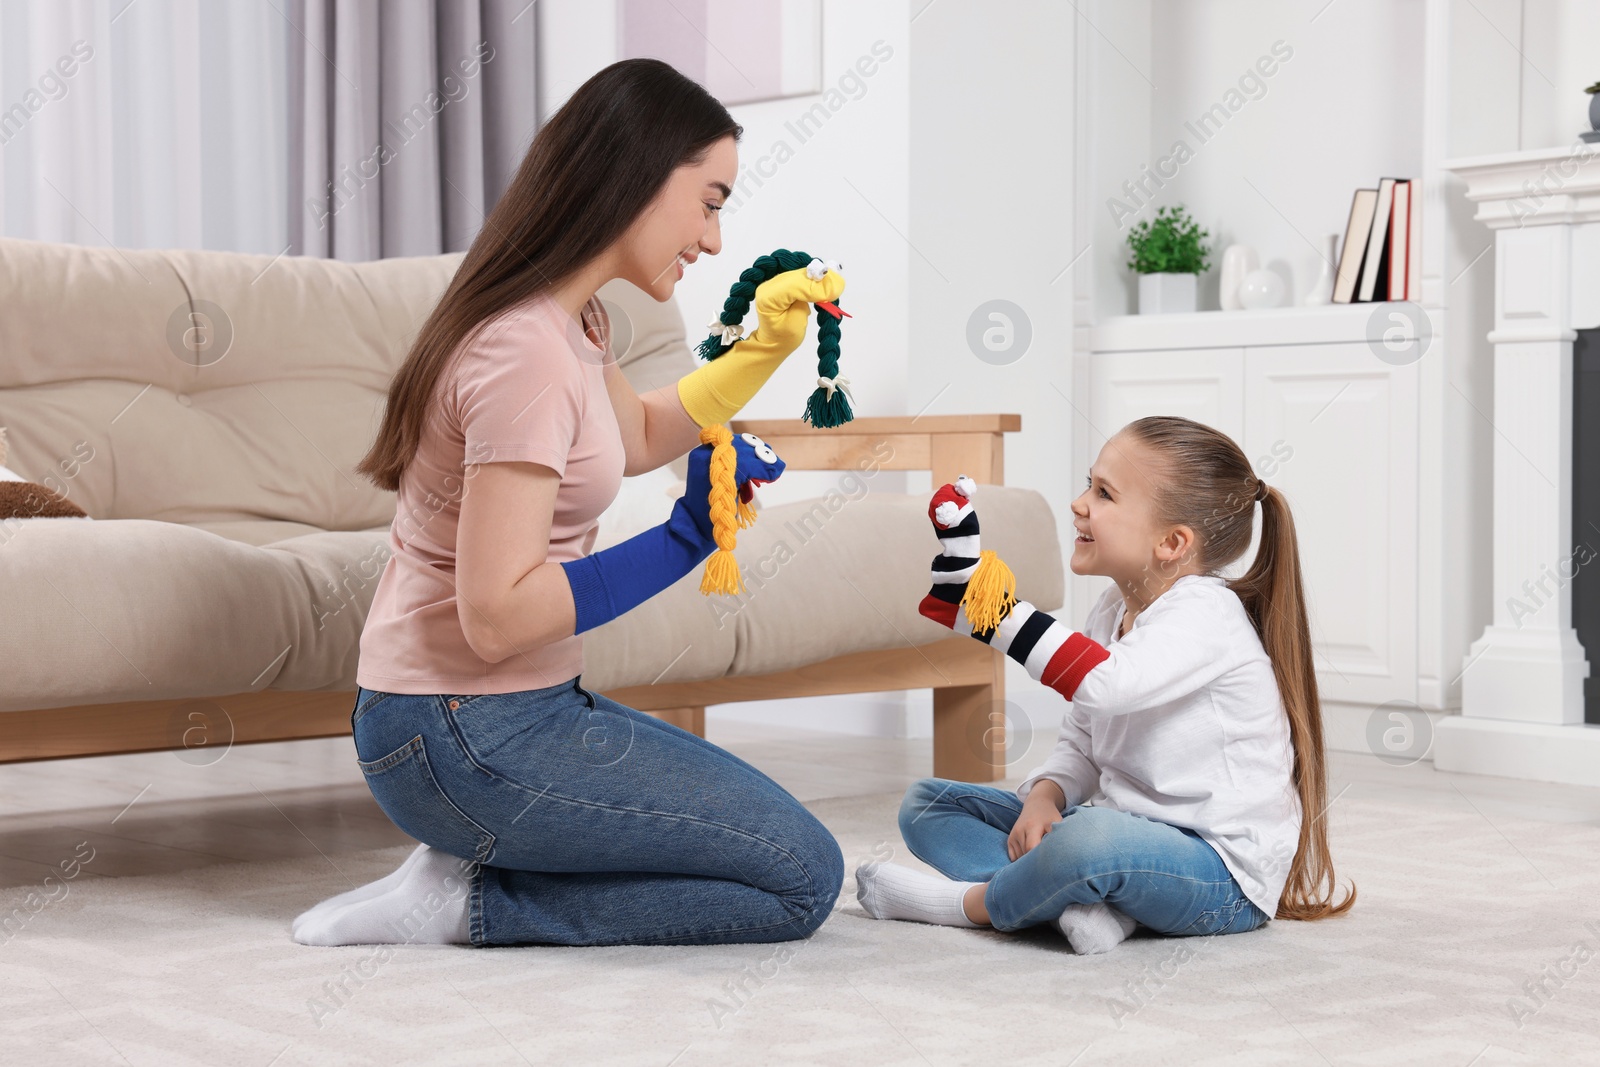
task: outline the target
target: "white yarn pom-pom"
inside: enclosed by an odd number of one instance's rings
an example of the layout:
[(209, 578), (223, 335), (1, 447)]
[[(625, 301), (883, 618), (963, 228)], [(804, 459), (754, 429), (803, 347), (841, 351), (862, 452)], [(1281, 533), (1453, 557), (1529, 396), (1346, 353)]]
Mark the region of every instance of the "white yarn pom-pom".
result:
[(970, 500), (974, 497), (977, 490), (977, 485), (974, 480), (964, 474), (959, 476), (954, 483), (954, 488), (958, 494)]

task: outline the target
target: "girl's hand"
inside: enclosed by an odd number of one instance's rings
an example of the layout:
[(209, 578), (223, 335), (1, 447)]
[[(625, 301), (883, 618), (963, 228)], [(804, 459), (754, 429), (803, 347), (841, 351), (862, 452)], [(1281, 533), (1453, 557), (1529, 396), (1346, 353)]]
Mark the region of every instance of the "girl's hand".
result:
[(1042, 780), (1037, 783), (1024, 802), (1023, 809), (1006, 840), (1009, 859), (1014, 862), (1033, 849), (1063, 816), (1054, 798), (1060, 794), (1060, 788), (1048, 780)]
[(805, 338), (813, 302), (837, 300), (845, 289), (845, 279), (831, 268), (819, 280), (812, 280), (804, 267), (778, 274), (757, 286), (754, 303), (758, 316), (758, 328), (749, 340), (786, 355), (798, 348)]
[(940, 550), (931, 563), (931, 589), (918, 606), (920, 614), (954, 630), (958, 615), (958, 608), (970, 580), (976, 572), (980, 561), (980, 541), (978, 520), (972, 502), (976, 492), (975, 481), (961, 474), (955, 482), (943, 485), (933, 494), (928, 507), (929, 519), (939, 540)]

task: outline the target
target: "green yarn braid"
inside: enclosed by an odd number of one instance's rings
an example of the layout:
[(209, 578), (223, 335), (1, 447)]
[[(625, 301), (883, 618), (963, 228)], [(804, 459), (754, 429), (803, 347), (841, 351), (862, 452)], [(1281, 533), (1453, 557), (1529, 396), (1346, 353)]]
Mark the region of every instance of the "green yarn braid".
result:
[[(852, 420), (853, 416), (848, 399), (843, 389), (836, 388), (830, 398), (825, 388), (818, 386), (810, 396), (802, 419), (819, 428), (836, 427)], [(818, 325), (818, 376), (837, 378), (839, 371), (839, 349), (842, 319), (821, 311), (817, 313)], [(841, 306), (838, 301), (834, 301), (835, 306)]]
[[(731, 288), (718, 320), (725, 326), (737, 325), (743, 321), (755, 296), (757, 286), (779, 274), (806, 267), (815, 257), (806, 252), (777, 249), (770, 254), (758, 257)], [(853, 419), (848, 399), (842, 389), (836, 388), (831, 399), (827, 395), (827, 390), (818, 386), (808, 399), (803, 419), (818, 427), (836, 427)], [(825, 312), (818, 312), (818, 354), (819, 376), (837, 378), (841, 320)], [(722, 344), (717, 334), (706, 336), (697, 349), (699, 357), (709, 360), (720, 357), (734, 346)]]

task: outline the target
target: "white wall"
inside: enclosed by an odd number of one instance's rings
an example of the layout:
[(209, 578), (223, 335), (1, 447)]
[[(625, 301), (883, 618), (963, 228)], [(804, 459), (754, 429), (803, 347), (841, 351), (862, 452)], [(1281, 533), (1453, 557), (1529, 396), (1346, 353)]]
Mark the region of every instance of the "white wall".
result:
[[(1128, 223), (1148, 218), (1156, 205), (1183, 202), (1221, 248), (1234, 241), (1255, 245), (1266, 263), (1293, 279), (1296, 299), (1316, 272), (1313, 244), (1324, 234), (1342, 231), (1352, 189), (1384, 175), (1414, 176), (1437, 184), (1438, 199), (1424, 210), (1424, 302), (1435, 319), (1435, 346), (1424, 372), (1422, 481), (1440, 503), (1419, 544), (1423, 628), (1422, 701), (1430, 706), (1459, 707), (1459, 677), (1466, 648), (1490, 618), (1490, 524), (1493, 429), (1492, 353), (1485, 337), (1492, 324), (1494, 265), (1491, 233), (1474, 220), (1458, 179), (1426, 171), (1444, 158), (1571, 144), (1585, 121), (1595, 42), (1600, 41), (1600, 4), (1575, 0), (1304, 0), (1292, 3), (1245, 0), (1200, 4), (1171, 0), (1101, 1), (1081, 6), (1098, 31), (1084, 54), (1084, 75), (1093, 92), (1086, 141), (1093, 187), (1085, 197), (1097, 277), (1080, 281), (1081, 323), (1135, 310), (1137, 293), (1126, 267), (1126, 226), (1111, 218), (1106, 201), (1184, 138), (1194, 152)], [(1185, 126), (1233, 87), (1247, 66), (1281, 39), (1293, 55), (1204, 142)], [(1425, 62), (1431, 32), (1443, 40), (1440, 69), (1430, 82)], [(1217, 271), (1202, 278), (1201, 307), (1217, 307)]]
[[(909, 251), (902, 236), (908, 229), (910, 170), (908, 158), (911, 58), (907, 0), (826, 0), (823, 4), (822, 93), (734, 106), (729, 109), (744, 129), (740, 145), (740, 181), (722, 216), (723, 251), (698, 261), (676, 288), (676, 298), (692, 337), (720, 310), (730, 286), (755, 257), (779, 247), (802, 249), (842, 263), (849, 286), (841, 304), (851, 312), (843, 327), (841, 373), (849, 379), (857, 415), (900, 415), (908, 412)], [(547, 115), (590, 75), (618, 58), (614, 5), (580, 0), (541, 0), (541, 108)], [(756, 721), (885, 736), (905, 736), (907, 699), (900, 692), (857, 696), (714, 706), (712, 719)], [(817, 369), (809, 344), (784, 364), (740, 415), (749, 418), (797, 418), (815, 384)], [(819, 495), (839, 483), (839, 472), (791, 472), (761, 493), (767, 505)], [(905, 492), (907, 475), (891, 472), (874, 475), (869, 491)]]
[[(1022, 431), (1006, 438), (1005, 482), (1039, 490), (1052, 506), (1063, 545), (1071, 538), (1070, 504), (1083, 473), (1071, 469), (1073, 289), (1075, 175), (1073, 63), (1076, 42), (1072, 7), (1054, 0), (1020, 0), (979, 12), (976, 3), (913, 3), (910, 172), (911, 371), (908, 377), (908, 410), (913, 413), (1014, 412), (1022, 415)], [(1007, 699), (1035, 733), (1031, 753), (1013, 743), (1010, 757), (1037, 764), (1053, 742), (1063, 708), (1060, 698), (1007, 660)], [(1025, 320), (1032, 336), (1024, 352), (1014, 331), (1007, 352), (973, 348), (970, 326), (981, 306), (1001, 299), (1021, 310), (1013, 331)], [(914, 706), (916, 729), (931, 721), (925, 692)], [(978, 315), (979, 329), (1005, 329), (1005, 323)], [(1027, 574), (1019, 575), (1019, 595), (1027, 598)]]
[(1078, 250), (1088, 249), (1071, 276), (1077, 307), (1074, 324), (1087, 327), (1105, 316), (1133, 311), (1135, 285), (1127, 274), (1126, 230), (1113, 219), (1106, 200), (1120, 192), (1122, 183), (1139, 177), (1142, 167), (1153, 162), (1149, 154), (1155, 84), (1152, 78), (1153, 11), (1151, 0), (1084, 0), (1085, 28), (1075, 56), (1082, 69), (1075, 72), (1074, 83), (1089, 87), (1079, 105), (1079, 148), (1087, 158), (1078, 163), (1086, 185), (1075, 202), (1079, 215), (1076, 224)]
[[(1326, 1), (1234, 0), (1220, 5), (1154, 0), (1151, 10), (1151, 123), (1147, 148), (1152, 165), (1171, 153), (1176, 142), (1184, 142), (1194, 154), (1154, 196), (1154, 205), (1184, 203), (1219, 250), (1236, 241), (1256, 247), (1263, 265), (1283, 273), (1297, 303), (1318, 274), (1320, 243), (1327, 233), (1343, 233), (1354, 188), (1375, 185), (1380, 176), (1421, 176), (1422, 0), (1339, 0), (1317, 13)], [(1218, 270), (1201, 278), (1200, 308), (1218, 308)], [(1151, 204), (1116, 229), (1125, 258), (1127, 227), (1155, 214)], [(1234, 110), (1224, 119), (1202, 128), (1199, 118), (1217, 103)], [(1136, 308), (1136, 286), (1124, 267), (1127, 313)]]
[[(907, 206), (908, 19), (905, 0), (831, 0), (824, 4), (823, 86), (835, 93), (772, 100), (729, 108), (744, 130), (740, 145), (740, 181), (722, 216), (723, 252), (700, 260), (677, 286), (676, 298), (693, 337), (720, 310), (730, 286), (755, 257), (779, 247), (798, 248), (841, 262), (850, 285), (842, 303), (854, 316), (844, 322), (841, 365), (862, 414), (903, 414), (905, 401), (907, 288), (906, 249), (894, 230), (905, 230)], [(618, 58), (613, 6), (584, 0), (541, 0), (541, 108), (548, 114), (590, 75)], [(787, 361), (740, 416), (751, 418), (798, 418), (814, 385), (817, 365), (802, 352)], [(815, 494), (817, 485), (832, 484), (830, 474), (805, 478), (787, 475), (763, 499), (772, 502)], [(874, 71), (863, 78), (858, 62)], [(848, 72), (845, 92), (836, 91)]]

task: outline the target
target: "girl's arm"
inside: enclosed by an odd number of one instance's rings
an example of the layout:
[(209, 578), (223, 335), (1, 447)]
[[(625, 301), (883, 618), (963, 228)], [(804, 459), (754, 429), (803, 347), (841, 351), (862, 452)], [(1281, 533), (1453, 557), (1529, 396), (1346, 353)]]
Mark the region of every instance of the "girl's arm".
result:
[(928, 510), (943, 549), (933, 563), (933, 586), (918, 607), (923, 615), (993, 646), (1023, 665), (1031, 677), (1054, 689), (1086, 716), (1127, 714), (1168, 704), (1215, 680), (1238, 661), (1237, 652), (1228, 643), (1235, 628), (1225, 619), (1179, 611), (1148, 612), (1138, 626), (1108, 649), (1024, 600), (1015, 601), (992, 630), (973, 630), (960, 604), (980, 560), (978, 520), (971, 501), (977, 487), (964, 476), (955, 485), (945, 484), (935, 494)]
[(1026, 800), (1039, 782), (1052, 783), (1061, 790), (1062, 800), (1057, 806), (1059, 811), (1081, 803), (1096, 790), (1099, 780), (1099, 770), (1089, 756), (1090, 742), (1088, 733), (1076, 719), (1070, 707), (1063, 717), (1056, 745), (1043, 764), (1020, 785), (1016, 791), (1019, 799)]

